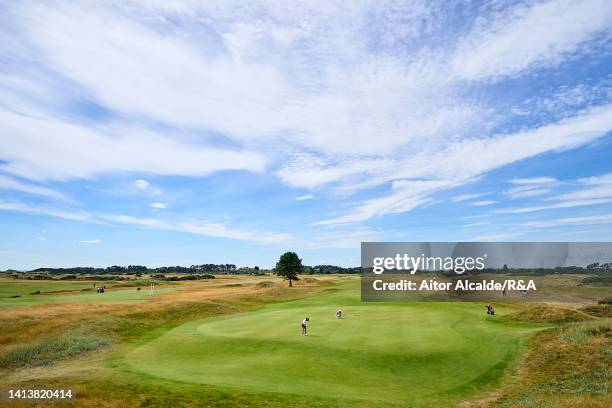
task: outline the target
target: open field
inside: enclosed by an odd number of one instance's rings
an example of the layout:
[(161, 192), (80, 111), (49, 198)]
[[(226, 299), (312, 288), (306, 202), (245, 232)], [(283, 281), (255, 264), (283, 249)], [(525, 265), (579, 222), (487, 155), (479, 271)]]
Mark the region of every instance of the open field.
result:
[[(610, 369), (612, 361), (609, 309), (593, 306), (592, 297), (602, 297), (609, 292), (608, 287), (586, 287), (584, 300), (573, 305), (497, 304), (495, 316), (487, 316), (481, 303), (360, 303), (357, 277), (321, 276), (304, 279), (291, 289), (274, 277), (225, 277), (211, 281), (185, 282), (156, 290), (154, 297), (133, 288), (113, 288), (103, 295), (81, 292), (81, 283), (37, 282), (49, 294), (35, 295), (37, 303), (0, 310), (0, 382), (15, 387), (71, 387), (77, 390), (77, 406), (175, 406), (330, 407), (529, 406), (609, 406)], [(310, 334), (301, 337), (298, 323), (307, 314), (311, 319)], [(14, 293), (16, 282), (1, 281), (0, 294)], [(338, 308), (346, 313), (340, 321), (333, 316)], [(35, 287), (24, 285), (23, 294)]]

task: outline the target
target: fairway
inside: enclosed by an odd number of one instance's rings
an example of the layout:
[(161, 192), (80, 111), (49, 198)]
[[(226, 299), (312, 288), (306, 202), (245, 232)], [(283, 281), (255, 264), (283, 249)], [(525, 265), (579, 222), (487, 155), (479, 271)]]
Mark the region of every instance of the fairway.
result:
[[(40, 281), (24, 282), (0, 281), (0, 309), (6, 309), (31, 306), (41, 304), (78, 302), (95, 303), (137, 303), (151, 299), (150, 292), (147, 286), (138, 292), (135, 287), (110, 288), (103, 294), (97, 294), (90, 283), (60, 282)], [(178, 288), (156, 288), (154, 294), (159, 295), (174, 292)], [(41, 294), (35, 294), (38, 290)]]
[[(130, 347), (116, 360), (125, 363), (130, 371), (174, 381), (238, 388), (243, 391), (281, 393), (290, 398), (294, 395), (343, 401), (354, 401), (374, 405), (396, 404), (429, 405), (435, 403), (448, 405), (486, 390), (488, 385), (493, 385), (517, 357), (525, 334), (537, 329), (533, 326), (507, 325), (486, 317), (484, 306), (478, 303), (360, 303), (357, 282), (341, 283), (334, 292), (296, 301), (277, 303), (252, 312), (190, 322)], [(310, 315), (311, 323), (309, 336), (300, 336), (300, 319)], [(333, 316), (340, 307), (346, 316), (339, 320)]]

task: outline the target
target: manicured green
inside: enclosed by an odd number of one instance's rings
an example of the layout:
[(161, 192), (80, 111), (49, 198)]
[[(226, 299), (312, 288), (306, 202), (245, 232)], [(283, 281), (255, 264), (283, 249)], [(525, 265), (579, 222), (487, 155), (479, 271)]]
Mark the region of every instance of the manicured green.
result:
[[(229, 316), (193, 321), (167, 331), (158, 332), (120, 352), (114, 362), (129, 371), (162, 379), (194, 384), (205, 384), (252, 393), (278, 393), (288, 399), (310, 397), (314, 400), (328, 400), (342, 405), (354, 403), (379, 406), (453, 406), (459, 401), (490, 390), (517, 358), (525, 334), (537, 330), (539, 326), (499, 322), (497, 316), (487, 317), (483, 303), (360, 303), (357, 283), (350, 282), (339, 285), (337, 291), (296, 301), (276, 303), (256, 311)], [(300, 336), (300, 321), (306, 316), (310, 317), (310, 332), (308, 336)], [(336, 319), (334, 315), (338, 308), (345, 313), (344, 319)]]

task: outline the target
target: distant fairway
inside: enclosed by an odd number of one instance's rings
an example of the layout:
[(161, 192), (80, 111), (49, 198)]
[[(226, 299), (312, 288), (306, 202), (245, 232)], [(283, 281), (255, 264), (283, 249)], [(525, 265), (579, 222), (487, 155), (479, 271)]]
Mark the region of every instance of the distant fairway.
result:
[[(360, 303), (357, 282), (342, 284), (332, 293), (296, 301), (272, 304), (257, 311), (230, 316), (193, 321), (132, 346), (116, 360), (127, 364), (129, 370), (160, 378), (184, 382), (237, 388), (249, 392), (268, 392), (307, 397), (344, 401), (357, 400), (371, 405), (400, 404), (428, 405), (434, 403), (448, 405), (487, 389), (516, 358), (520, 348), (523, 335), (536, 329), (532, 326), (506, 325), (486, 317), (483, 305), (476, 303), (424, 303), (384, 304)], [(312, 319), (308, 337), (300, 336), (299, 320), (308, 315)], [(333, 315), (339, 307), (347, 316), (339, 321)]]
[[(143, 287), (141, 291), (137, 291), (135, 287), (125, 288), (119, 288), (109, 287), (104, 294), (96, 293), (91, 283), (84, 283), (48, 281), (14, 281), (0, 280), (0, 309), (31, 306), (39, 304), (80, 302), (103, 303), (127, 303), (140, 302), (150, 299), (150, 292), (148, 287)], [(155, 288), (155, 294), (169, 293), (177, 290), (177, 288)], [(42, 294), (33, 294), (38, 290)]]

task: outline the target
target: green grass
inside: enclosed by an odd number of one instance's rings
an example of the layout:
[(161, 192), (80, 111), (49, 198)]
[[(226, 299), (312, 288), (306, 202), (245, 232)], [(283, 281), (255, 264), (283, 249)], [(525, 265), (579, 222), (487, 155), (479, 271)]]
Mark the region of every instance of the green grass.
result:
[[(114, 360), (115, 366), (142, 376), (191, 384), (206, 384), (224, 389), (257, 394), (282, 395), (289, 400), (305, 397), (335, 402), (385, 406), (392, 404), (403, 406), (453, 406), (459, 401), (483, 392), (497, 384), (501, 376), (515, 361), (520, 351), (524, 335), (538, 329), (534, 324), (503, 323), (496, 317), (487, 317), (483, 305), (475, 303), (360, 303), (357, 282), (341, 284), (333, 293), (294, 301), (276, 303), (248, 313), (192, 321), (169, 330), (159, 330), (120, 351)], [(307, 314), (312, 319), (308, 337), (301, 336), (299, 322)], [(345, 312), (345, 318), (338, 320), (333, 315), (339, 307)], [(504, 314), (503, 307), (496, 312)]]
[[(150, 294), (148, 287), (144, 287), (139, 291), (134, 288), (115, 288), (111, 287), (103, 294), (98, 294), (91, 283), (83, 283), (44, 281), (14, 281), (0, 280), (0, 310), (17, 307), (23, 307), (41, 304), (75, 302), (115, 302), (124, 303), (139, 302), (147, 300)], [(155, 294), (163, 294), (178, 290), (175, 288), (155, 288)], [(39, 290), (41, 294), (34, 294)]]

